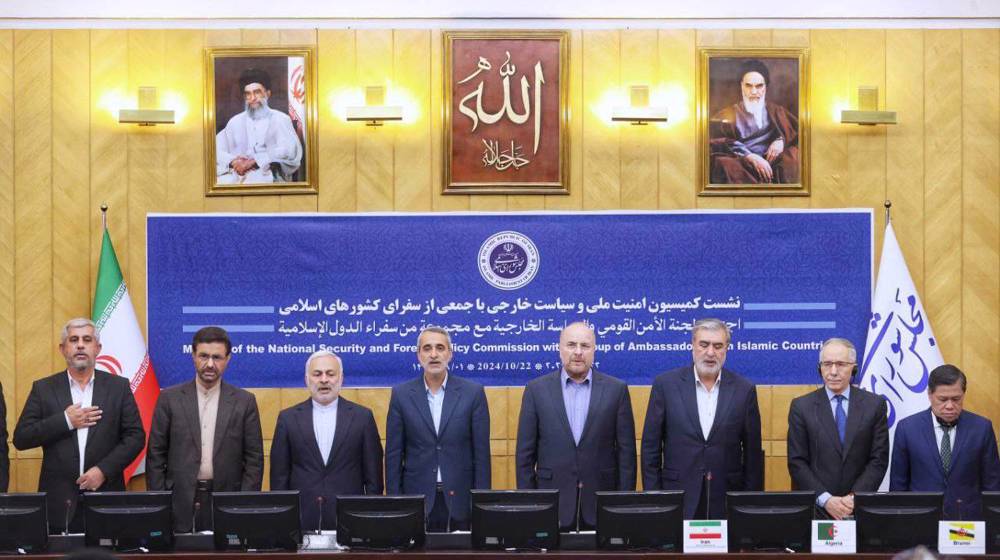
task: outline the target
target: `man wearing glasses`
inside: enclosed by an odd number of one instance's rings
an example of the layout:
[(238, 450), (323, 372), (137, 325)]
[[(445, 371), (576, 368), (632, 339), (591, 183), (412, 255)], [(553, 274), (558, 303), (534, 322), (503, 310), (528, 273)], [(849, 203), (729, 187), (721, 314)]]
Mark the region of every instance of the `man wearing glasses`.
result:
[(819, 517), (843, 519), (854, 514), (854, 492), (872, 492), (878, 490), (888, 467), (889, 449), (886, 402), (884, 398), (850, 384), (857, 371), (857, 351), (850, 341), (840, 338), (832, 338), (823, 343), (819, 357), (819, 373), (824, 385), (817, 390), (793, 400), (789, 409), (787, 443), (787, 461), (793, 489), (814, 491), (817, 495), (816, 504)]
[(211, 529), (211, 491), (259, 491), (262, 485), (263, 469), (262, 433), (257, 404), (253, 394), (221, 381), (231, 357), (231, 342), (225, 330), (218, 327), (205, 327), (194, 333), (192, 355), (196, 373), (195, 380), (162, 390), (154, 412), (147, 451), (147, 485), (149, 490), (173, 490), (174, 531), (179, 533)]

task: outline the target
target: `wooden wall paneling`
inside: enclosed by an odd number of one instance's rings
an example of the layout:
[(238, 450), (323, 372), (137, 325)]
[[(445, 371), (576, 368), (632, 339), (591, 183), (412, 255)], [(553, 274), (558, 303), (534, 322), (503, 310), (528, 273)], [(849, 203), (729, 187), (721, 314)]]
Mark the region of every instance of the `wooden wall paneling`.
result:
[[(279, 209), (283, 212), (316, 212), (318, 208), (318, 196), (313, 194), (301, 194), (297, 195), (279, 195)], [(279, 33), (279, 44), (286, 46), (308, 46), (315, 47), (317, 43), (317, 29), (282, 29)], [(317, 90), (316, 102), (322, 103), (321, 91)], [(313, 125), (317, 126), (324, 121), (319, 121)], [(305, 154), (306, 146), (303, 146)]]
[(473, 211), (490, 212), (502, 212), (507, 210), (507, 196), (499, 195), (469, 195), (469, 210)]
[[(17, 417), (18, 387), (15, 374), (15, 253), (16, 249), (14, 200), (14, 120), (13, 116), (14, 98), (13, 30), (0, 30), (0, 332), (5, 333), (0, 339), (0, 381), (6, 402), (6, 418), (0, 418), (9, 427), (14, 427)], [(16, 481), (15, 462), (11, 461), (11, 482)], [(8, 439), (13, 430), (8, 429)]]
[(337, 111), (343, 110), (334, 106), (334, 102), (343, 98), (352, 91), (363, 89), (357, 82), (357, 68), (355, 42), (355, 31), (344, 29), (323, 29), (318, 31), (317, 65), (318, 71), (317, 110), (320, 126), (318, 130), (318, 210), (326, 212), (352, 212), (357, 210), (357, 167), (356, 163), (357, 123), (348, 123), (338, 116)]
[(491, 419), (490, 428), (490, 436), (491, 440), (507, 440), (511, 435), (506, 420), (509, 408), (506, 387), (487, 387), (485, 390)]
[[(621, 208), (655, 210), (658, 206), (658, 187), (659, 153), (658, 146), (661, 130), (657, 125), (636, 126), (629, 124), (616, 124), (619, 131), (619, 152), (621, 171)], [(629, 87), (643, 85), (649, 88), (651, 93), (656, 93), (659, 64), (658, 32), (654, 29), (626, 29), (620, 33), (620, 92), (624, 106), (629, 103)]]
[[(704, 29), (696, 31), (696, 43), (699, 48), (722, 47), (730, 47), (734, 46), (734, 32), (730, 29)], [(709, 197), (697, 197), (695, 201), (697, 209), (731, 209), (735, 207), (735, 197), (725, 197), (711, 196)], [(700, 71), (700, 66), (701, 62), (696, 57), (696, 63), (698, 66), (696, 73)], [(696, 185), (696, 192), (701, 189)], [(700, 165), (700, 162), (696, 161), (696, 165)], [(697, 174), (697, 166), (695, 170)]]
[(52, 121), (55, 125), (52, 129), (52, 201), (53, 223), (58, 224), (53, 232), (52, 323), (53, 341), (57, 341), (63, 322), (72, 317), (91, 317), (90, 286), (96, 279), (96, 266), (91, 273), (91, 244), (100, 242), (88, 229), (92, 213), (99, 213), (99, 205), (91, 204), (89, 183), (90, 145), (90, 89), (89, 30), (54, 30), (52, 34)]
[(202, 212), (205, 208), (205, 166), (203, 116), (201, 109), (203, 105), (203, 47), (205, 43), (205, 32), (201, 30), (170, 30), (165, 37), (165, 53), (163, 67), (162, 86), (158, 87), (161, 107), (175, 109), (178, 120), (174, 125), (165, 126), (166, 154), (166, 190), (169, 194), (166, 208), (174, 212)]
[(962, 65), (957, 63), (963, 56), (961, 30), (925, 30), (924, 35), (924, 128), (932, 133), (924, 135), (925, 172), (924, 179), (925, 211), (923, 217), (925, 245), (924, 250), (924, 291), (920, 295), (945, 362), (956, 363), (961, 359), (962, 318), (962, 224), (963, 218), (962, 167), (963, 155), (962, 88), (963, 80)]
[(582, 139), (584, 107), (582, 98), (583, 82), (582, 30), (571, 30), (569, 41), (569, 80), (568, 103), (569, 115), (568, 119), (569, 133), (569, 193), (565, 195), (545, 195), (545, 209), (550, 210), (578, 210), (582, 209), (583, 159)]
[(812, 207), (825, 208), (850, 206), (849, 199), (850, 188), (848, 173), (848, 126), (840, 123), (840, 110), (855, 106), (856, 86), (852, 90), (848, 82), (849, 72), (844, 71), (848, 63), (847, 31), (830, 29), (812, 31), (810, 55), (811, 75), (811, 189)]
[(583, 210), (608, 210), (621, 208), (621, 159), (619, 151), (619, 129), (616, 123), (610, 122), (608, 95), (620, 86), (620, 32), (616, 30), (585, 30), (583, 34), (583, 95), (584, 103), (583, 126)]
[(1000, 356), (1000, 247), (1000, 148), (1000, 90), (997, 85), (1000, 74), (1000, 32), (996, 29), (962, 30), (963, 57), (962, 118), (963, 167), (962, 172), (963, 205), (962, 236), (962, 341), (961, 366), (975, 390), (969, 392), (969, 406), (991, 417), (994, 422), (1000, 421), (1000, 383), (997, 366)]
[[(241, 29), (241, 46), (247, 47), (262, 46), (276, 46), (281, 44), (281, 30), (264, 28), (254, 29)], [(281, 208), (281, 195), (256, 195), (243, 197), (243, 212), (279, 212)]]
[(630, 398), (632, 407), (635, 426), (635, 436), (637, 440), (641, 439), (651, 391), (651, 385), (633, 385), (629, 387)]
[(263, 437), (266, 440), (272, 440), (277, 419), (278, 414), (283, 408), (281, 389), (277, 388), (247, 388), (247, 390), (254, 394), (257, 402)]
[(393, 49), (393, 67), (394, 73), (389, 93), (411, 101), (413, 105), (404, 109), (413, 112), (404, 123), (385, 125), (395, 131), (395, 147), (393, 161), (394, 200), (393, 209), (400, 211), (430, 211), (432, 207), (432, 168), (430, 112), (431, 80), (430, 72), (431, 58), (431, 34), (429, 30), (394, 30)]
[[(899, 124), (886, 127), (886, 198), (892, 201), (892, 216), (893, 226), (918, 293), (923, 295), (924, 249), (924, 219), (925, 208), (923, 192), (925, 155), (924, 150), (924, 49), (923, 31), (918, 30), (886, 30), (886, 79), (883, 108), (897, 112)], [(876, 217), (884, 213), (881, 205), (875, 205)], [(876, 231), (883, 232), (885, 227), (878, 227)]]
[[(772, 32), (772, 47), (801, 47), (808, 48), (810, 45), (810, 31), (807, 29), (774, 29)], [(809, 208), (811, 205), (811, 197), (772, 197), (772, 206), (778, 208)], [(807, 75), (807, 80), (812, 78)]]
[(696, 80), (697, 70), (696, 31), (688, 29), (664, 29), (658, 31), (659, 67), (659, 83), (667, 88), (665, 96), (669, 111), (668, 122), (659, 129), (659, 168), (658, 209), (690, 209), (696, 207), (697, 179), (697, 89)]
[(429, 108), (431, 159), (431, 178), (432, 206), (434, 211), (466, 211), (470, 209), (469, 197), (462, 195), (443, 195), (444, 159), (444, 127), (443, 122), (444, 100), (444, 55), (443, 32), (439, 29), (431, 30), (430, 57), (429, 69), (430, 75)]
[(357, 401), (358, 403), (371, 409), (373, 413), (379, 432), (384, 440), (386, 433), (386, 420), (391, 392), (391, 388), (359, 388), (357, 391)]
[[(886, 126), (839, 125), (847, 130), (847, 188), (841, 191), (838, 206), (853, 206), (881, 208), (886, 194)], [(847, 85), (852, 105), (856, 107), (857, 89), (858, 85), (876, 85), (883, 96), (886, 89), (885, 84), (886, 66), (885, 31), (880, 29), (846, 30), (848, 80)], [(876, 229), (875, 236), (876, 246), (880, 246), (884, 228), (883, 217), (877, 212), (875, 218)]]
[[(370, 127), (358, 127), (357, 160), (358, 211), (384, 211), (393, 210), (394, 198), (394, 147), (396, 131), (395, 126)], [(356, 30), (357, 67), (357, 85), (363, 92), (365, 87), (378, 85), (388, 87), (393, 74), (393, 30)]]
[[(739, 29), (733, 31), (733, 45), (737, 47), (753, 48), (760, 47), (772, 47), (772, 30), (768, 29)], [(746, 209), (767, 208), (772, 206), (774, 197), (765, 197), (755, 196), (753, 197), (738, 197), (734, 198), (733, 203), (734, 208), (741, 209)]]
[[(127, 258), (120, 250), (116, 250), (137, 316), (144, 319), (146, 315), (146, 212), (170, 210), (167, 186), (167, 143), (168, 125), (141, 128), (137, 125), (119, 125), (128, 131), (128, 223), (130, 244)], [(159, 97), (164, 81), (164, 63), (166, 52), (166, 30), (129, 30), (128, 35), (128, 91), (130, 96), (137, 95), (138, 87), (157, 86)], [(140, 328), (145, 330), (146, 320), (140, 320)]]
[[(241, 45), (242, 33), (240, 29), (211, 29), (205, 31), (205, 48), (237, 47)], [(239, 212), (243, 210), (244, 196), (214, 196), (204, 198), (204, 210), (211, 212)], [(196, 107), (203, 107), (204, 89), (201, 89)], [(204, 62), (199, 62), (198, 67), (203, 72)], [(201, 116), (196, 114), (195, 118), (200, 120)], [(202, 185), (203, 193), (206, 186)]]
[(7, 398), (8, 407), (15, 408), (19, 416), (32, 381), (51, 373), (62, 358), (56, 349), (52, 329), (53, 253), (52, 168), (52, 56), (51, 30), (15, 30), (14, 35), (13, 54), (14, 136), (14, 238), (16, 242), (14, 257), (14, 307), (15, 329), (13, 333), (17, 395)]

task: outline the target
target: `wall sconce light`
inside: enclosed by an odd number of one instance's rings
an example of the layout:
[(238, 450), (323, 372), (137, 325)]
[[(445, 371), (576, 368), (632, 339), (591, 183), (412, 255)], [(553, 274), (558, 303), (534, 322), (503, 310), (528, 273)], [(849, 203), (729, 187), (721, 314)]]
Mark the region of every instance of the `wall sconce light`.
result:
[(156, 109), (157, 103), (157, 91), (156, 87), (143, 86), (138, 88), (138, 109), (119, 109), (118, 122), (122, 124), (138, 124), (142, 126), (154, 126), (158, 124), (175, 124), (175, 112), (172, 110)]
[(858, 110), (841, 110), (841, 123), (846, 124), (873, 125), (879, 124), (892, 125), (897, 124), (897, 115), (895, 111), (878, 111), (878, 86), (858, 86)]
[(667, 107), (649, 107), (649, 87), (644, 85), (630, 86), (630, 107), (615, 107), (612, 112), (612, 122), (628, 122), (634, 125), (645, 125), (651, 122), (666, 122), (668, 118)]
[(366, 126), (382, 126), (384, 121), (402, 121), (402, 106), (388, 106), (384, 104), (385, 90), (384, 86), (368, 86), (365, 92), (365, 106), (350, 106), (346, 108), (346, 121), (366, 121)]

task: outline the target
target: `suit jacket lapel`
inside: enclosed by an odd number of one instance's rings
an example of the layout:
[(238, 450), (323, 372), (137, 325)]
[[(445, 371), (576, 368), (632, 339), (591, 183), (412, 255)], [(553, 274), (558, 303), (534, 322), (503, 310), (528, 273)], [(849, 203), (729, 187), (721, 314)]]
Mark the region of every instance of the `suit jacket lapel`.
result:
[[(575, 444), (565, 404), (563, 397), (561, 383), (562, 383), (561, 372), (557, 372), (552, 378), (551, 382), (546, 384), (550, 400), (549, 406), (554, 407), (559, 411), (556, 415), (560, 420), (560, 424), (569, 440)], [(543, 407), (547, 403), (539, 403)]]
[(954, 471), (960, 453), (962, 452), (965, 442), (969, 441), (969, 431), (971, 428), (968, 422), (963, 422), (963, 418), (960, 414), (952, 439), (952, 453), (949, 473)]
[(192, 438), (195, 444), (193, 452), (200, 454), (202, 443), (201, 438), (200, 419), (198, 405), (198, 397), (196, 383), (194, 380), (189, 383), (184, 385), (181, 390), (183, 397), (181, 400), (184, 416), (186, 416), (188, 426), (192, 433)]
[(692, 428), (694, 432), (702, 441), (706, 441), (701, 426), (698, 409), (697, 400), (697, 391), (693, 376), (695, 375), (693, 368), (684, 368), (681, 372), (678, 381), (680, 392), (682, 402), (692, 424)]
[(342, 453), (342, 449), (345, 439), (350, 432), (352, 423), (355, 416), (352, 404), (341, 397), (337, 409), (336, 417), (337, 421), (333, 441), (332, 448), (326, 468), (330, 468), (336, 463), (335, 459)]
[[(840, 442), (839, 435), (830, 402), (827, 398), (827, 394), (824, 388), (821, 388), (815, 392), (815, 397), (813, 401), (816, 420), (821, 430), (827, 437), (830, 441), (832, 448), (843, 457), (845, 456), (844, 447)], [(849, 410), (853, 413), (855, 403), (851, 403)], [(854, 415), (852, 413), (849, 418)]]
[[(935, 419), (932, 412), (929, 410), (923, 415), (925, 424), (924, 428), (917, 430), (922, 434), (923, 442), (931, 456), (935, 458), (935, 463), (942, 480), (946, 478), (942, 462), (940, 458), (940, 450), (937, 444), (936, 435), (936, 429), (934, 426)], [(954, 462), (954, 454), (953, 456), (953, 464)]]
[(218, 405), (214, 433), (212, 457), (213, 457), (213, 471), (214, 469), (214, 461), (221, 451), (221, 443), (231, 417), (233, 412), (235, 397), (235, 389), (225, 384), (221, 384), (218, 399)]
[(423, 379), (419, 378), (411, 387), (411, 396), (414, 405), (424, 420), (428, 428), (433, 435), (437, 438), (437, 433), (435, 429), (429, 403), (427, 397)]
[[(61, 410), (66, 410), (69, 406), (73, 404), (68, 371), (64, 371), (65, 376), (60, 376), (55, 379), (55, 383), (51, 386)], [(73, 434), (73, 447), (76, 454), (77, 463), (79, 463), (79, 447), (76, 438), (76, 434)]]
[(851, 387), (849, 395), (848, 410), (845, 432), (845, 439), (843, 447), (843, 456), (846, 461), (847, 450), (849, 450), (859, 430), (862, 417), (864, 414), (863, 402), (859, 389), (855, 387)]
[(721, 385), (721, 371), (718, 377), (712, 391), (718, 391), (716, 412), (709, 434), (708, 441), (710, 441), (718, 431), (720, 426), (724, 423), (734, 399), (731, 379), (728, 386)]
[(595, 411), (599, 410), (606, 393), (606, 384), (604, 379), (599, 380), (597, 371), (593, 369), (592, 373), (590, 402), (588, 404), (588, 410), (583, 430), (581, 436), (581, 443), (587, 436), (592, 424), (597, 421)]
[(462, 399), (461, 383), (452, 382), (450, 387), (445, 387), (444, 400), (442, 406), (442, 411), (440, 421), (439, 434), (443, 434), (447, 424), (458, 403)]
[(300, 432), (304, 435), (306, 440), (312, 443), (306, 444), (309, 449), (308, 453), (312, 456), (316, 464), (322, 465), (323, 463), (321, 450), (315, 436), (312, 405), (311, 398), (304, 403), (297, 407), (295, 416)]
[[(108, 387), (106, 382), (97, 383), (97, 372), (95, 371), (93, 378), (93, 388), (91, 406), (99, 407), (103, 411), (108, 398)], [(86, 450), (90, 449), (90, 445), (99, 432), (102, 432), (101, 427), (106, 423), (98, 422), (95, 426), (89, 428), (86, 441), (85, 450), (85, 464), (88, 463)]]

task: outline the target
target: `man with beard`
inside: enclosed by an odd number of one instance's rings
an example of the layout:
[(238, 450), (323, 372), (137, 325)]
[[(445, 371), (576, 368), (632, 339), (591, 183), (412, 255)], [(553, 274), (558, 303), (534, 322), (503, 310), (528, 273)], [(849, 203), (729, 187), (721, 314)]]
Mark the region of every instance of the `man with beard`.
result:
[(222, 184), (253, 184), (291, 181), (301, 163), (303, 152), (301, 144), (288, 115), (268, 107), (268, 100), (271, 96), (271, 81), (267, 73), (251, 67), (242, 73), (239, 80), (239, 87), (243, 91), (245, 110), (231, 118), (216, 138), (216, 149), (217, 183)]
[(162, 390), (153, 415), (147, 453), (147, 485), (149, 490), (172, 490), (175, 533), (185, 532), (196, 531), (212, 529), (211, 491), (259, 491), (262, 485), (263, 467), (262, 434), (257, 404), (253, 394), (223, 382), (222, 377), (231, 357), (231, 342), (225, 330), (210, 325), (195, 332), (192, 344), (192, 355), (196, 376), (195, 380)]
[(729, 327), (722, 320), (707, 318), (695, 322), (692, 335), (694, 364), (660, 374), (653, 382), (641, 442), (642, 477), (645, 490), (684, 490), (684, 514), (687, 519), (724, 518), (726, 491), (758, 491), (763, 489), (763, 476), (761, 446), (761, 423), (755, 386), (749, 380), (723, 367), (731, 338)]
[(372, 410), (339, 396), (343, 381), (343, 368), (340, 358), (328, 350), (319, 350), (311, 355), (306, 362), (305, 381), (310, 393), (309, 399), (280, 412), (272, 441), (270, 459), (270, 490), (298, 490), (300, 494), (300, 508), (303, 530), (337, 529), (336, 500), (338, 495), (381, 494), (383, 490), (383, 451)]
[(797, 183), (800, 179), (797, 117), (784, 107), (766, 101), (767, 87), (770, 81), (768, 68), (761, 60), (751, 59), (742, 65), (739, 73), (742, 100), (714, 114), (710, 120), (711, 184)]
[(83, 510), (77, 506), (81, 493), (87, 491), (125, 491), (123, 471), (141, 451), (145, 440), (145, 434), (128, 379), (95, 369), (97, 356), (101, 348), (99, 331), (93, 322), (85, 318), (69, 320), (62, 330), (60, 348), (67, 365), (65, 370), (34, 382), (14, 431), (13, 444), (20, 451), (42, 446), (43, 454), (38, 490), (46, 493), (50, 532), (70, 531), (75, 533), (83, 531)]

